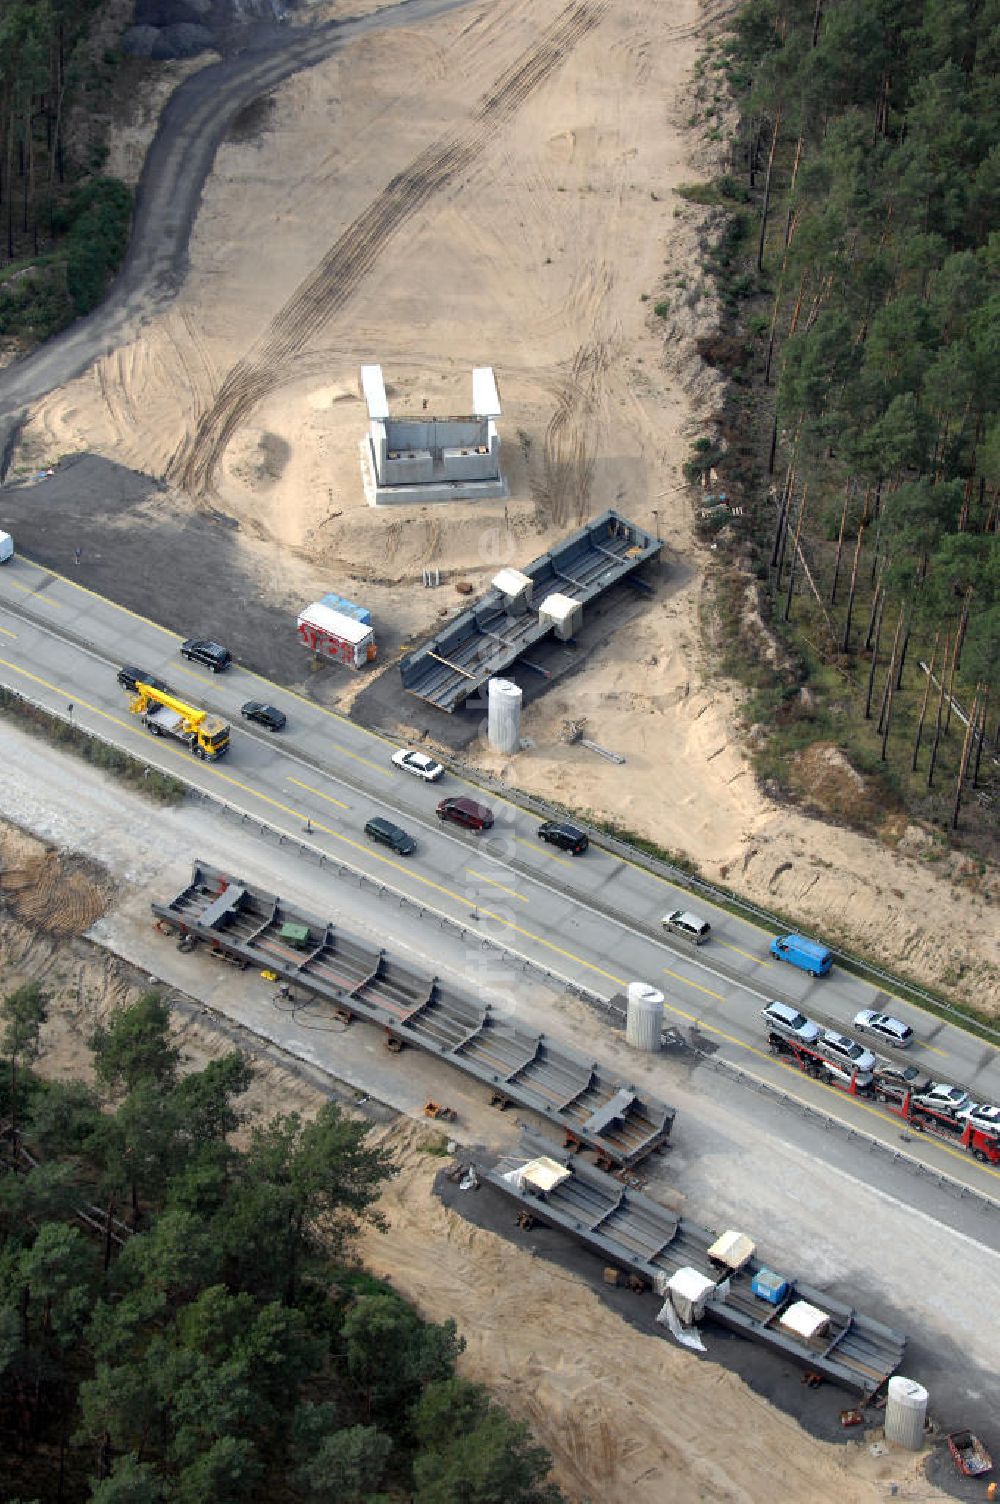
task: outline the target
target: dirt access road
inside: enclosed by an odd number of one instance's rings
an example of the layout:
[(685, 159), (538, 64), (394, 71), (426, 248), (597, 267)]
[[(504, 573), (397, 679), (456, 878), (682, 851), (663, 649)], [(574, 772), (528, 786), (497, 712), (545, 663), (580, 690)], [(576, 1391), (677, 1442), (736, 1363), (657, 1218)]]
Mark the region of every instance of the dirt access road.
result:
[(94, 360), (133, 338), (142, 322), (163, 309), (176, 294), (186, 275), (191, 230), (218, 147), (239, 111), (292, 75), (321, 62), (351, 40), (374, 30), (415, 24), (467, 4), (470, 0), (406, 0), (350, 21), (333, 21), (309, 30), (262, 26), (247, 33), (248, 45), (244, 51), (192, 76), (175, 91), (163, 112), (138, 185), (130, 245), (121, 270), (100, 307), (24, 359), (0, 372), (0, 481), (6, 472), (22, 415), (31, 403), (81, 374)]

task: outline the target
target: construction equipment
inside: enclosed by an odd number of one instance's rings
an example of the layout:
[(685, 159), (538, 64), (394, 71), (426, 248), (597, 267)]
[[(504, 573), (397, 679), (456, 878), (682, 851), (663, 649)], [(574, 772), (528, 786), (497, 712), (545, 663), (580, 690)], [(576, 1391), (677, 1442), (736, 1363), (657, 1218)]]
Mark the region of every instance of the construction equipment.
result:
[(431, 1100), (425, 1103), (423, 1108), (424, 1116), (437, 1121), (455, 1121), (457, 1116), (454, 1109)]
[(965, 1476), (982, 1476), (992, 1470), (992, 1458), (982, 1441), (968, 1430), (951, 1433), (947, 1436), (948, 1449), (958, 1470)]
[(230, 746), (230, 725), (220, 717), (182, 701), (172, 694), (140, 680), (135, 683), (135, 694), (129, 705), (131, 713), (138, 716), (153, 735), (169, 735), (185, 744), (195, 755), (204, 760), (215, 761), (222, 757)]
[[(388, 1047), (415, 1046), (483, 1086), (488, 1093), (501, 1093), (516, 1109), (530, 1111), (559, 1130), (568, 1130), (585, 1149), (606, 1154), (617, 1167), (632, 1168), (669, 1138), (675, 1115), (674, 1109), (619, 1077), (613, 1070), (483, 1002), (471, 988), (465, 993), (440, 978), (412, 968), (407, 960), (335, 924), (314, 918), (273, 895), (205, 863), (196, 862), (190, 883), (171, 902), (153, 904), (153, 915), (172, 928), (195, 934), (205, 945), (221, 947), (259, 967), (266, 965), (292, 986), (303, 1007), (317, 1001), (343, 1009), (383, 1029)], [(311, 953), (291, 952), (279, 935), (286, 923), (306, 925), (316, 942)]]
[(970, 1153), (982, 1164), (1000, 1165), (1000, 1131), (995, 1127), (979, 1127), (969, 1118), (956, 1118), (945, 1112), (934, 1111), (916, 1100), (911, 1092), (905, 1091), (897, 1104), (883, 1098), (888, 1111), (904, 1120), (917, 1132), (928, 1133)]
[(772, 1024), (768, 1034), (768, 1043), (772, 1053), (786, 1057), (807, 1074), (852, 1095), (865, 1095), (870, 1092), (873, 1078), (870, 1072), (860, 1071), (843, 1061), (833, 1059), (823, 1052), (822, 1035), (818, 1041), (807, 1043), (793, 1036), (792, 1032), (782, 1033)]
[(706, 1319), (760, 1344), (822, 1379), (856, 1391), (866, 1399), (880, 1390), (902, 1361), (906, 1338), (875, 1319), (794, 1278), (782, 1280), (778, 1303), (758, 1293), (756, 1283), (765, 1271), (745, 1234), (723, 1235), (700, 1226), (640, 1192), (629, 1190), (579, 1156), (560, 1152), (547, 1137), (526, 1134), (520, 1151), (482, 1172), (485, 1183), (540, 1225), (564, 1233), (595, 1255), (603, 1268), (621, 1271), (614, 1284), (629, 1284), (629, 1274), (664, 1298), (678, 1275), (695, 1276)]

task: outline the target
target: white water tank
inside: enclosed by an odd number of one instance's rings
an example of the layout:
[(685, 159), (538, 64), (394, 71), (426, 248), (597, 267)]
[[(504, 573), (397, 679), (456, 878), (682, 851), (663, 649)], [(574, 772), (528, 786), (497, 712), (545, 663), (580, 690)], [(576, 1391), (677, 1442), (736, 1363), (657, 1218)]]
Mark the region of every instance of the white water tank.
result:
[(928, 1397), (928, 1391), (916, 1381), (900, 1376), (895, 1376), (889, 1379), (884, 1429), (885, 1438), (913, 1451), (919, 1451), (923, 1446)]
[(664, 1005), (664, 995), (648, 984), (641, 982), (628, 983), (627, 995), (626, 1042), (634, 1048), (651, 1052), (660, 1050), (663, 1025)]
[(490, 746), (503, 753), (514, 753), (520, 749), (520, 737), (522, 690), (513, 682), (500, 678), (493, 678), (489, 680), (488, 695), (488, 738)]

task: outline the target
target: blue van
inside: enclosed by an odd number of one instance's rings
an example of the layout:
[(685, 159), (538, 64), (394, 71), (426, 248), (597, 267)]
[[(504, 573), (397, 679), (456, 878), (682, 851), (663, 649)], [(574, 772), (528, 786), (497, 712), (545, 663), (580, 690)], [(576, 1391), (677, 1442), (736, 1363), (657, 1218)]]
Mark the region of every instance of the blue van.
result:
[(789, 934), (772, 940), (769, 951), (776, 959), (790, 963), (814, 976), (825, 975), (831, 970), (833, 958), (829, 950), (817, 943), (797, 934)]

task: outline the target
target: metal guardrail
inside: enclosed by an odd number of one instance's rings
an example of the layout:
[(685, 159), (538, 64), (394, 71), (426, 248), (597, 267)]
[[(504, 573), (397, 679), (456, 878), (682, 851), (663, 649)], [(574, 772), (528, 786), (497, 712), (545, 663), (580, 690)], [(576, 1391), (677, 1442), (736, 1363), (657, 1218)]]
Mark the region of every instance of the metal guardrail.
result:
[[(700, 1047), (692, 1036), (699, 1032), (694, 1025), (685, 1038), (679, 1029), (667, 1031), (698, 1057), (700, 1062), (738, 1082), (742, 1086), (775, 1101), (784, 1109), (822, 1122), (825, 1129), (838, 1131), (848, 1140), (864, 1143), (870, 1152), (880, 1152), (896, 1164), (902, 1164), (915, 1174), (935, 1181), (940, 1188), (949, 1190), (961, 1200), (971, 1199), (978, 1202), (982, 1208), (994, 1214), (1000, 1213), (1000, 1201), (943, 1172), (926, 1165), (921, 1161), (812, 1104), (793, 1096), (778, 1086), (744, 1069), (736, 1063)], [(625, 1011), (613, 1002), (599, 999), (596, 1007), (614, 1027), (624, 1030), (626, 1019)]]
[[(626, 1012), (616, 1003), (473, 929), (430, 905), (419, 903), (389, 884), (384, 883), (294, 837), (290, 837), (214, 795), (198, 790), (205, 802), (214, 804), (245, 827), (257, 828), (263, 837), (277, 837), (276, 845), (292, 847), (319, 866), (356, 879), (361, 889), (370, 888), (377, 897), (391, 899), (420, 917), (433, 916), (443, 929), (450, 929), (462, 938), (473, 936), (484, 950), (491, 949), (517, 959), (524, 973), (532, 972), (570, 992), (617, 1030), (625, 1032)], [(878, 1153), (963, 1200), (971, 1200), (990, 1213), (1000, 1212), (1000, 1203), (992, 1197), (857, 1128), (817, 1106), (805, 1102), (729, 1060), (699, 1047), (691, 1038), (698, 1028), (693, 1028), (683, 1044), (698, 1056), (699, 1061), (756, 1093), (768, 1096), (785, 1110), (822, 1122), (826, 1129), (838, 1132), (844, 1139), (865, 1144), (870, 1152)]]
[[(784, 926), (774, 915), (645, 852), (587, 822), (576, 821), (596, 845), (683, 889), (738, 907), (780, 932)], [(510, 869), (539, 882), (573, 902), (580, 902), (613, 922), (622, 924), (658, 944), (667, 943), (661, 929), (641, 919), (628, 917), (594, 895), (583, 895), (551, 873), (539, 874), (525, 862), (511, 856), (505, 860)], [(508, 789), (501, 781), (456, 759), (446, 764), (461, 776), (546, 819), (565, 819), (565, 811), (532, 794)], [(350, 874), (423, 914), (430, 914), (465, 937), (470, 928), (427, 903), (418, 903), (390, 884), (380, 883), (339, 858), (330, 857), (304, 842), (297, 842), (303, 854), (315, 854), (322, 865), (335, 864), (343, 876)], [(514, 955), (521, 963), (587, 1001), (598, 1001), (601, 995), (488, 936), (479, 935), (482, 948)], [(117, 742), (19, 690), (11, 690), (20, 700), (72, 726), (114, 750), (123, 751)], [(973, 1023), (978, 1031), (1000, 1044), (1000, 1031), (969, 1017), (962, 1011), (904, 982), (909, 991), (962, 1023)], [(190, 793), (236, 815), (242, 821), (257, 821), (262, 831), (273, 829), (283, 842), (292, 839), (257, 817), (251, 817), (221, 796), (189, 784)], [(713, 955), (712, 969), (737, 985), (747, 986), (746, 976)], [(833, 954), (888, 982), (900, 980), (835, 948)], [(350, 773), (338, 770), (337, 780), (364, 794), (368, 785)], [(296, 752), (290, 755), (319, 772), (329, 772), (320, 762)], [(379, 801), (405, 818), (410, 812), (380, 792)], [(772, 984), (767, 994), (797, 1007), (796, 1000)], [(837, 1020), (817, 1016), (824, 1026), (837, 1027)], [(137, 764), (153, 761), (129, 752)], [(168, 776), (179, 777), (176, 770), (157, 768)]]
[[(191, 786), (191, 794), (216, 808), (244, 828), (255, 828), (263, 838), (272, 838), (277, 846), (294, 848), (303, 857), (342, 876), (357, 880), (361, 889), (370, 888), (378, 897), (392, 899), (401, 909), (409, 908), (419, 917), (432, 916), (442, 928), (456, 932), (460, 938), (474, 937), (483, 951), (491, 949), (517, 960), (523, 973), (534, 973), (570, 992), (617, 1029), (624, 1030), (626, 1012), (609, 999), (485, 935), (431, 905), (418, 903), (400, 890), (372, 878), (350, 864), (328, 856), (313, 845), (290, 836), (217, 795)], [(867, 1143), (870, 1152), (878, 1151), (956, 1194), (961, 1199), (971, 1198), (991, 1213), (1000, 1210), (1000, 1202), (896, 1149), (810, 1104), (804, 1104), (781, 1089), (724, 1058), (698, 1048), (689, 1038), (685, 1043), (707, 1065), (760, 1094), (766, 1094), (788, 1110), (823, 1120), (828, 1128), (837, 1130), (847, 1138)], [(11, 691), (31, 705), (72, 725), (72, 719), (17, 691)], [(78, 727), (104, 744), (120, 751), (119, 744), (95, 731)]]
[[(523, 790), (511, 788), (491, 774), (459, 759), (446, 758), (446, 765), (469, 782), (484, 788), (544, 819), (564, 820), (568, 818), (586, 833), (593, 844), (663, 880), (724, 907), (736, 908), (777, 934), (787, 930), (786, 921), (751, 901), (654, 856), (561, 807)], [(829, 945), (832, 956), (867, 978), (891, 989), (902, 989), (934, 1011), (946, 1013), (960, 1024), (970, 1025), (1000, 1045), (1000, 1031), (905, 978), (887, 971), (841, 947)], [(614, 918), (652, 935), (652, 927), (623, 916), (587, 896), (582, 901)], [(545, 883), (575, 897), (580, 896), (546, 874)], [(713, 959), (713, 967), (728, 976), (728, 970)], [(517, 861), (508, 861), (509, 866), (518, 867)], [(734, 971), (732, 979), (740, 979)]]
[[(569, 811), (524, 790), (513, 789), (491, 774), (466, 763), (463, 759), (445, 754), (441, 759), (445, 766), (473, 785), (486, 789), (542, 819), (572, 819), (596, 846), (688, 892), (699, 894), (712, 903), (735, 909), (776, 933), (786, 930), (786, 921), (751, 901), (654, 856)], [(1000, 1029), (978, 1020), (963, 1009), (839, 946), (828, 946), (835, 958), (877, 985), (906, 991), (911, 997), (1000, 1045)], [(662, 942), (651, 926), (631, 919), (545, 874), (544, 881), (550, 888), (619, 922), (623, 922)], [(81, 636), (66, 628), (55, 629), (35, 615), (25, 604), (10, 608), (52, 635), (64, 638), (112, 666), (116, 662)], [(364, 795), (370, 792), (367, 785), (348, 770), (337, 770), (336, 779)], [(291, 755), (320, 773), (329, 774), (329, 767), (298, 751)], [(380, 791), (379, 802), (404, 817), (411, 812)], [(714, 968), (734, 981), (746, 980), (713, 958)], [(537, 879), (539, 874), (515, 859), (507, 863), (513, 869)], [(25, 701), (60, 718), (67, 718), (18, 691), (12, 691)], [(382, 728), (373, 728), (382, 736), (395, 743), (395, 734)], [(118, 744), (88, 729), (88, 733), (111, 747)], [(348, 715), (323, 708), (353, 726)]]
[[(300, 855), (342, 876), (354, 878), (361, 888), (369, 888), (379, 896), (393, 899), (400, 907), (410, 909), (419, 917), (431, 916), (444, 928), (451, 930), (461, 938), (475, 938), (480, 948), (514, 957), (524, 971), (532, 971), (563, 988), (583, 1001), (600, 1007), (605, 1002), (601, 996), (572, 979), (500, 942), (430, 904), (419, 902), (392, 885), (371, 877), (360, 869), (338, 857), (330, 856), (316, 846), (284, 832), (260, 817), (251, 815), (220, 795), (189, 783), (189, 796), (212, 805), (244, 827), (255, 828), (263, 838), (273, 838), (276, 845), (296, 849)], [(118, 742), (80, 723), (64, 711), (55, 709), (20, 691), (10, 690), (18, 699), (118, 752), (123, 750)], [(159, 766), (155, 761), (127, 752), (135, 762), (170, 776), (178, 776), (175, 771)]]

